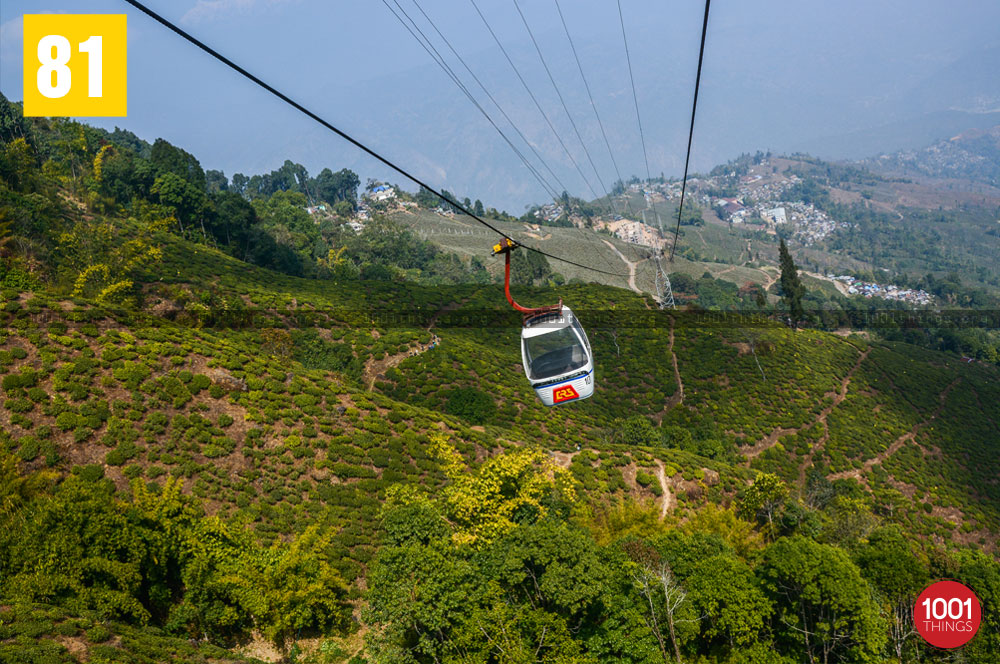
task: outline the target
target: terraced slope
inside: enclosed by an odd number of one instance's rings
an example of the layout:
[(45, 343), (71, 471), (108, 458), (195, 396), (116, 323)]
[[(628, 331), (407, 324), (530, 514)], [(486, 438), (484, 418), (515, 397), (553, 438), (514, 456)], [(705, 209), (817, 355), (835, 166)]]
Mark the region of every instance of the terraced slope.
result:
[[(115, 319), (40, 295), (19, 294), (5, 304), (8, 325), (1, 348), (6, 399), (0, 413), (7, 445), (32, 467), (99, 464), (123, 488), (136, 476), (160, 482), (167, 475), (185, 478), (185, 489), (208, 500), (213, 510), (249, 516), (265, 536), (291, 533), (316, 516), (349, 522), (342, 533), (345, 574), (353, 579), (362, 573), (380, 495), (394, 482), (436, 482), (434, 464), (425, 453), (428, 433), (447, 430), (471, 458), (511, 445), (533, 444), (560, 451), (593, 450), (596, 473), (578, 472), (594, 490), (657, 492), (656, 482), (636, 485), (619, 471), (634, 463), (655, 474), (654, 458), (670, 464), (679, 483), (707, 467), (721, 474), (720, 491), (733, 493), (750, 468), (771, 471), (800, 486), (811, 463), (831, 477), (889, 482), (937, 507), (958, 509), (950, 520), (913, 511), (925, 531), (945, 534), (955, 527), (991, 540), (1000, 527), (996, 453), (1000, 432), (987, 404), (998, 402), (996, 370), (903, 346), (868, 346), (862, 341), (814, 331), (698, 329), (666, 317), (651, 330), (622, 326), (588, 329), (599, 365), (595, 398), (567, 408), (545, 409), (537, 403), (521, 373), (515, 328), (461, 321), (462, 313), (500, 312), (496, 287), (424, 288), (408, 284), (342, 285), (283, 277), (243, 264), (204, 247), (186, 248), (178, 240), (168, 251), (172, 277), (149, 288), (151, 307), (175, 322)], [(645, 311), (648, 303), (624, 290), (580, 285), (560, 292), (567, 304), (583, 311), (600, 307)], [(639, 414), (659, 424), (668, 441), (647, 450), (621, 448), (615, 433), (618, 421)], [(368, 312), (397, 309), (403, 300), (422, 318), (415, 325), (347, 326)], [(464, 391), (482, 395), (491, 406), (470, 419), (455, 403)], [(258, 306), (265, 326), (231, 329), (236, 312)], [(693, 432), (690, 438), (669, 434), (680, 428)]]
[[(283, 277), (237, 262), (214, 251), (174, 241), (167, 254), (169, 278), (147, 287), (152, 317), (107, 311), (39, 293), (5, 293), (0, 355), (4, 399), (0, 412), (0, 444), (20, 460), (22, 472), (49, 468), (61, 474), (110, 478), (122, 492), (136, 479), (159, 485), (173, 477), (211, 513), (249, 524), (263, 542), (283, 540), (320, 523), (334, 527), (328, 555), (347, 583), (360, 590), (373, 557), (381, 502), (393, 484), (439, 487), (444, 477), (430, 449), (432, 435), (442, 433), (473, 463), (507, 448), (533, 444), (547, 449), (577, 478), (590, 501), (629, 496), (657, 501), (659, 517), (681, 517), (709, 502), (728, 503), (758, 471), (774, 472), (805, 497), (807, 473), (858, 483), (877, 513), (933, 540), (995, 549), (1000, 523), (999, 419), (988, 405), (1000, 402), (1000, 381), (996, 369), (901, 345), (869, 345), (860, 339), (773, 327), (748, 330), (690, 328), (682, 316), (639, 328), (625, 324), (588, 329), (598, 362), (598, 391), (592, 400), (553, 410), (539, 406), (520, 370), (516, 327), (501, 327), (488, 312), (501, 312), (498, 287), (425, 288), (408, 284), (336, 284)], [(593, 285), (566, 288), (559, 294), (580, 312), (604, 306), (648, 314), (647, 302), (628, 291)], [(397, 309), (404, 301), (414, 323), (379, 323), (372, 311)], [(87, 618), (67, 616), (51, 624), (85, 624)], [(553, 293), (527, 292), (525, 298), (546, 301)], [(473, 411), (461, 406), (468, 394), (477, 395)], [(241, 326), (249, 311), (256, 311), (253, 325)], [(648, 424), (632, 435), (637, 416)]]

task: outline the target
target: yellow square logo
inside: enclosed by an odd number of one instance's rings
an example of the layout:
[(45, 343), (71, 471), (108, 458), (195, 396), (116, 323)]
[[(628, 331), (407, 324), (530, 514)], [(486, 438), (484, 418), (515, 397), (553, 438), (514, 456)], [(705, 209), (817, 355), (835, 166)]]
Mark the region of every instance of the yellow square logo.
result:
[(126, 89), (126, 15), (71, 14), (53, 15), (38, 15), (24, 14), (23, 19), (23, 44), (24, 116), (62, 116), (121, 117), (126, 115), (127, 104)]

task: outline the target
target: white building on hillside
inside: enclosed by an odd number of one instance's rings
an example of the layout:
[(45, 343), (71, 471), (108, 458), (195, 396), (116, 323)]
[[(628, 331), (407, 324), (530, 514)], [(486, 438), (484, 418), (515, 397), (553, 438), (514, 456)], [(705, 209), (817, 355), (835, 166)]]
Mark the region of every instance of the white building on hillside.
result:
[(370, 197), (375, 201), (382, 201), (395, 198), (396, 196), (396, 192), (394, 188), (386, 185), (381, 185), (373, 190)]
[(774, 224), (782, 224), (787, 223), (787, 217), (785, 207), (777, 207), (764, 211), (762, 217)]

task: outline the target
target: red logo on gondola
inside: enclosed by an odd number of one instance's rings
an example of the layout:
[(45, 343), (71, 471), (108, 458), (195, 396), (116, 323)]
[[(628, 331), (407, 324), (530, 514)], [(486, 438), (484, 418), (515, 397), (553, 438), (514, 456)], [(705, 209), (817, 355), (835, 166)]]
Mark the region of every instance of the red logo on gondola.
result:
[(558, 403), (574, 399), (579, 398), (579, 395), (572, 385), (567, 385), (553, 390), (553, 403)]

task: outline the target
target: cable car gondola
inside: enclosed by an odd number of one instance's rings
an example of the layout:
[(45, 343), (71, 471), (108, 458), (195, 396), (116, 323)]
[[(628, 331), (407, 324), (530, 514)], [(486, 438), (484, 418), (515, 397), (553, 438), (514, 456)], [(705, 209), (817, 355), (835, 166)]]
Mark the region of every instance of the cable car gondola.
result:
[(493, 247), (493, 254), (505, 253), (505, 294), (512, 307), (524, 315), (521, 333), (521, 354), (525, 374), (542, 403), (548, 407), (591, 397), (595, 389), (593, 355), (586, 333), (571, 309), (560, 302), (556, 305), (534, 308), (523, 307), (514, 301), (510, 292), (510, 252), (519, 245), (506, 238)]

